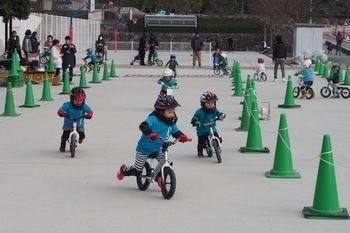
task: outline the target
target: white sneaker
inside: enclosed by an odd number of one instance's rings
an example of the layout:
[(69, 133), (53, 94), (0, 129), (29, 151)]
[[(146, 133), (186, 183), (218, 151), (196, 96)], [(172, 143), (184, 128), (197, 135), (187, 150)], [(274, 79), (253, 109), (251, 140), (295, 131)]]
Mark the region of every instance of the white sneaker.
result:
[(282, 82), (286, 82), (286, 79), (284, 78), (282, 78)]
[(277, 82), (277, 78), (274, 78), (274, 82)]

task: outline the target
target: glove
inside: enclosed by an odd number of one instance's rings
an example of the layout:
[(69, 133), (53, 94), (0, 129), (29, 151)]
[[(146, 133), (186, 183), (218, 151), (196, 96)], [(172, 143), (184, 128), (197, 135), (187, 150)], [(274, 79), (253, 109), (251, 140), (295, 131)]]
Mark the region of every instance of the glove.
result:
[(62, 110), (60, 108), (57, 113), (60, 117), (66, 117), (67, 114)]
[(219, 118), (219, 120), (223, 121), (225, 119), (226, 115), (223, 113), (218, 116)]
[(93, 112), (89, 112), (83, 117), (86, 119), (91, 119), (93, 114)]
[(191, 141), (191, 138), (190, 138), (184, 134), (181, 134), (179, 138), (178, 137), (179, 142), (185, 143), (183, 142)]
[(152, 132), (147, 136), (152, 140), (157, 140), (159, 137), (157, 133), (153, 132)]

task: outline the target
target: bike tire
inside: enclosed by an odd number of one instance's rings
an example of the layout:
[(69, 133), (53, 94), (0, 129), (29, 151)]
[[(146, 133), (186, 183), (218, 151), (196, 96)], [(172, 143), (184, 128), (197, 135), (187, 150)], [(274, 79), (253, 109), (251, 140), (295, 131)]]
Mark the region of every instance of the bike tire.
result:
[(216, 155), (218, 163), (221, 163), (222, 162), (221, 153), (220, 147), (218, 142), (217, 140), (213, 140), (212, 144), (213, 144), (214, 151)]
[(147, 162), (146, 162), (144, 167), (140, 175), (136, 177), (136, 180), (138, 188), (142, 191), (143, 191), (147, 190), (150, 185), (150, 180), (148, 178), (151, 174), (151, 168), (149, 163)]
[(173, 196), (175, 192), (176, 188), (176, 178), (175, 173), (173, 169), (169, 167), (166, 167), (165, 166), (163, 175), (164, 179), (161, 186), (161, 190), (162, 194), (165, 199), (171, 199)]
[(84, 65), (82, 66), (80, 66), (80, 71), (82, 72), (86, 72), (87, 71), (87, 67)]
[(260, 76), (260, 77), (262, 81), (266, 81), (267, 80), (267, 76), (263, 71)]
[(145, 63), (149, 66), (152, 66), (153, 64), (153, 62), (149, 60)]
[(320, 93), (322, 97), (326, 98), (330, 97), (332, 92), (329, 88), (325, 87), (323, 87), (320, 89)]
[(225, 73), (225, 74), (230, 76), (232, 72), (230, 68), (226, 68)]
[(70, 148), (71, 158), (74, 158), (75, 157), (76, 147), (77, 140), (76, 139), (76, 135), (74, 134), (72, 134), (70, 140)]
[(220, 69), (214, 69), (214, 73), (215, 75), (219, 75), (220, 73)]
[(46, 57), (42, 57), (41, 59), (40, 57), (40, 62), (41, 64), (45, 64), (48, 63), (48, 59)]
[(163, 66), (163, 61), (162, 60), (158, 60), (156, 61), (157, 65), (158, 66)]
[(258, 74), (256, 73), (253, 74), (253, 79), (256, 81), (260, 81), (260, 78)]
[(306, 94), (305, 92), (306, 96), (307, 99), (312, 99), (314, 96), (314, 92), (312, 88), (308, 87), (306, 90)]
[(297, 86), (293, 88), (293, 97), (296, 98), (299, 96), (300, 92), (300, 88)]
[(97, 71), (100, 72), (100, 68), (101, 69), (99, 65), (97, 65)]
[(350, 89), (346, 87), (343, 87), (340, 93), (343, 98), (347, 98), (346, 99), (350, 97)]

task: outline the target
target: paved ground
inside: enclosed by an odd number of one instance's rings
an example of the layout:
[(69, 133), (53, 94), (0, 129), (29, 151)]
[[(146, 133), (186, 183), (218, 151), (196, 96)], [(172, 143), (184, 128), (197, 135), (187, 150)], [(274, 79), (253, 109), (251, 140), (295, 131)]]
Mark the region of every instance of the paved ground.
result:
[[(348, 137), (349, 99), (325, 99), (318, 94), (325, 81), (318, 77), (314, 86), (316, 97), (312, 100), (294, 100), (302, 107), (295, 109), (283, 109), (276, 106), (284, 103), (286, 85), (280, 81), (272, 82), (272, 69), (267, 70), (268, 81), (255, 83), (259, 102), (268, 101), (271, 106), (271, 120), (260, 121), (262, 143), (271, 150), (270, 154), (242, 154), (237, 149), (246, 145), (247, 133), (234, 131), (239, 128), (243, 97), (232, 96), (231, 78), (212, 76), (212, 70), (206, 67), (192, 69), (190, 55), (178, 53), (180, 65), (178, 81), (180, 88), (175, 95), (181, 105), (177, 111), (179, 118), (178, 124), (183, 131), (194, 138), (194, 142), (176, 145), (170, 149), (170, 156), (173, 161), (177, 179), (177, 189), (172, 200), (164, 200), (158, 187), (153, 183), (146, 192), (138, 191), (134, 178), (127, 178), (121, 182), (115, 180), (115, 173), (121, 163), (133, 163), (135, 146), (140, 134), (138, 126), (150, 112), (160, 87), (155, 83), (163, 68), (151, 67), (128, 66), (130, 54), (116, 53), (113, 58), (117, 61), (117, 71), (120, 77), (97, 84), (89, 84), (87, 101), (95, 111), (94, 118), (86, 123), (87, 137), (83, 144), (78, 147), (76, 158), (71, 159), (68, 153), (58, 153), (62, 120), (56, 114), (57, 109), (68, 99), (68, 95), (59, 95), (62, 87), (51, 87), (53, 102), (36, 101), (41, 107), (33, 108), (18, 108), (24, 103), (26, 87), (12, 89), (18, 117), (0, 117), (0, 137), (2, 144), (0, 159), (0, 233), (57, 233), (68, 232), (72, 233), (159, 232), (214, 232), (275, 233), (346, 232), (348, 221), (340, 220), (310, 220), (303, 217), (301, 212), (304, 206), (312, 207), (323, 135), (330, 134), (332, 143), (338, 195), (340, 207), (350, 207), (350, 193), (349, 178), (350, 166)], [(219, 96), (218, 107), (228, 115), (225, 121), (217, 123), (223, 140), (223, 163), (217, 164), (214, 158), (196, 158), (196, 140), (195, 131), (188, 122), (199, 105), (199, 94), (208, 89), (215, 91)], [(267, 179), (263, 174), (273, 168), (280, 113), (286, 113), (294, 168), (302, 175), (301, 179)], [(252, 74), (252, 66), (260, 55), (252, 52), (238, 52), (230, 55), (230, 59), (236, 59), (246, 68), (241, 71), (243, 79)], [(42, 85), (33, 85), (35, 100), (41, 99)], [(6, 89), (0, 88), (0, 110), (4, 109)], [(296, 72), (294, 67), (287, 70), (288, 76)], [(266, 59), (267, 65), (271, 68), (271, 60)], [(88, 74), (86, 79), (91, 80), (92, 75)]]

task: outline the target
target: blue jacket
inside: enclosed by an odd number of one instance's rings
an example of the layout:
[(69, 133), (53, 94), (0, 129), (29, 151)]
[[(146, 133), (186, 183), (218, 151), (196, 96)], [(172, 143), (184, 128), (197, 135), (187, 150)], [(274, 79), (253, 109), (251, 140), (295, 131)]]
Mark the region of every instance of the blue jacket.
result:
[[(181, 132), (178, 128), (175, 122), (173, 123), (169, 123), (162, 120), (155, 114), (150, 114), (145, 121), (140, 124), (146, 123), (149, 128), (148, 131), (157, 133), (159, 136), (165, 139), (169, 139), (170, 136), (174, 136), (177, 135), (177, 138), (181, 133)], [(147, 155), (145, 156), (151, 155), (151, 154), (156, 152), (160, 152), (163, 144), (163, 140), (159, 139), (152, 141), (147, 135), (143, 133), (140, 138), (137, 145), (136, 150), (138, 152), (142, 155)]]
[[(59, 108), (64, 112), (70, 117), (69, 119), (68, 117), (66, 117), (64, 118), (63, 129), (65, 130), (69, 130), (73, 126), (73, 122), (70, 118), (75, 118), (79, 118), (82, 116), (83, 116), (92, 111), (90, 107), (86, 104), (84, 103), (81, 109), (78, 109), (72, 106), (71, 102), (66, 102)], [(84, 118), (82, 118), (77, 122), (77, 128), (80, 129), (84, 129)]]
[[(223, 113), (221, 112), (216, 108), (215, 108), (212, 110), (206, 110), (202, 107), (197, 110), (192, 118), (191, 123), (193, 126), (198, 120), (201, 124), (201, 126), (197, 127), (196, 126), (196, 130), (197, 136), (201, 136), (209, 133), (209, 127), (204, 125), (205, 124), (209, 122)], [(213, 123), (212, 126), (214, 132), (218, 132), (216, 125), (216, 123)]]
[(312, 81), (313, 81), (314, 77), (314, 73), (312, 69), (310, 68), (305, 68), (301, 70), (300, 70), (297, 74), (301, 75), (303, 78), (303, 82)]
[(177, 82), (175, 78), (171, 78), (170, 80), (167, 80), (164, 77), (160, 78), (157, 82), (158, 84), (162, 84), (161, 90), (167, 92), (165, 91), (169, 88), (173, 88), (173, 87), (177, 86)]

